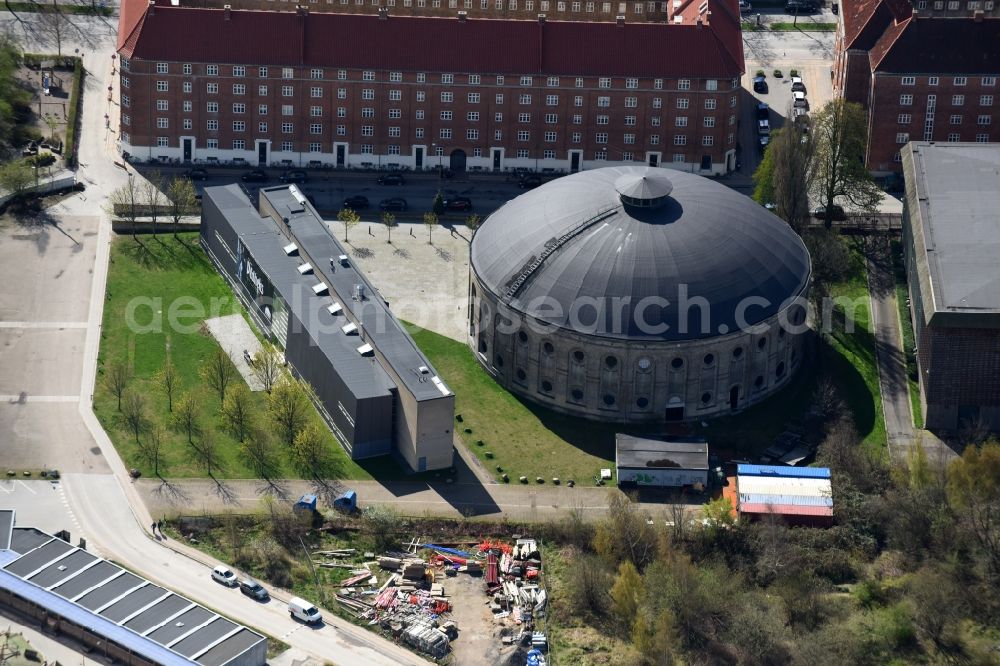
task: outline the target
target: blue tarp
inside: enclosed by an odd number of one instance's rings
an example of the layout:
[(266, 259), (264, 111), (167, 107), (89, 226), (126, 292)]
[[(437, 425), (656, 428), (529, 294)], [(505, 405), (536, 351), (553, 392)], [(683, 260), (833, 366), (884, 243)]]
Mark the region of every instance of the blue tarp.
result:
[(539, 666), (543, 655), (538, 649), (533, 649), (527, 653), (527, 659), (526, 666)]
[(468, 559), (474, 557), (473, 554), (455, 549), (448, 548), (432, 544), (421, 544), (421, 548), (429, 548)]

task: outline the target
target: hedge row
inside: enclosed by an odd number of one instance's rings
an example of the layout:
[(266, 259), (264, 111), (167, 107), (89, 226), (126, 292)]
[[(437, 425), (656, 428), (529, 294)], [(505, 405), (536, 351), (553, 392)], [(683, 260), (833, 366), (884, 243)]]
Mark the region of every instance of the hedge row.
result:
[(67, 166), (71, 168), (76, 167), (78, 143), (77, 133), (79, 121), (79, 108), (84, 72), (81, 58), (74, 58), (74, 74), (73, 85), (70, 97), (67, 128), (65, 141), (64, 154)]

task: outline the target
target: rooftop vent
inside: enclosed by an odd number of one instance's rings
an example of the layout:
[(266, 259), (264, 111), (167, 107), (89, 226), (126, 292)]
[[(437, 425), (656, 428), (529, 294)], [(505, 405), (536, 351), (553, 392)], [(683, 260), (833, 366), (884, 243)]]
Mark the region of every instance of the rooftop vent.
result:
[(617, 26), (622, 27), (625, 25), (625, 16), (623, 15), (620, 15), (616, 16), (616, 22)]
[(615, 182), (615, 188), (623, 205), (638, 208), (656, 208), (665, 203), (672, 191), (672, 182), (661, 169), (653, 168), (646, 168), (619, 177)]
[(352, 323), (348, 323), (341, 328), (342, 332), (346, 335), (352, 335), (357, 334), (358, 330), (356, 324)]
[(328, 288), (326, 284), (321, 282), (312, 287), (312, 289), (316, 295), (322, 295), (328, 293)]
[(357, 348), (358, 353), (363, 356), (368, 356), (373, 355), (373, 347), (368, 343), (362, 345)]
[(339, 315), (342, 311), (342, 307), (339, 303), (335, 302), (327, 307), (328, 312), (332, 315)]
[(458, 18), (459, 22), (464, 23), (466, 22), (468, 15), (466, 11), (459, 11), (458, 14)]
[(298, 252), (298, 248), (295, 243), (291, 243), (283, 247), (283, 250), (287, 256), (295, 256)]
[(298, 272), (302, 275), (311, 274), (313, 270), (311, 264), (307, 263), (303, 263), (297, 267)]
[(354, 284), (353, 290), (352, 297), (354, 301), (365, 301), (365, 288), (363, 284)]

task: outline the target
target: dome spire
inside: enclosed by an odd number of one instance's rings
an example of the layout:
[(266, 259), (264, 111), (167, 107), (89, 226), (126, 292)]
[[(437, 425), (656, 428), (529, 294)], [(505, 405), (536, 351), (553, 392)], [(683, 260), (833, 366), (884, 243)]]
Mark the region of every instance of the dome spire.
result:
[(664, 203), (672, 191), (673, 185), (662, 169), (647, 167), (624, 175), (615, 180), (614, 186), (623, 205), (634, 207), (649, 208), (658, 207)]

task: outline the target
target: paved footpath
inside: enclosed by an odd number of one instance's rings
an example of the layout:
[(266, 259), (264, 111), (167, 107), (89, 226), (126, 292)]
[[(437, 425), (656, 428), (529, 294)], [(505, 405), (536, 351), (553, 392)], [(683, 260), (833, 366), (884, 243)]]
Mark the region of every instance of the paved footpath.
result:
[(866, 260), (871, 306), (872, 323), (874, 328), (880, 387), (890, 455), (897, 460), (905, 461), (917, 442), (921, 444), (930, 459), (946, 461), (955, 457), (955, 452), (932, 433), (924, 430), (914, 430), (905, 357), (902, 344), (900, 316), (896, 297), (890, 241), (888, 235), (869, 236)]

